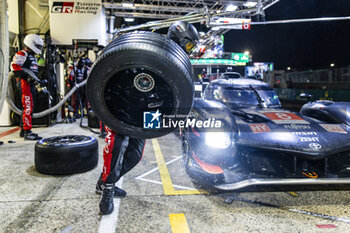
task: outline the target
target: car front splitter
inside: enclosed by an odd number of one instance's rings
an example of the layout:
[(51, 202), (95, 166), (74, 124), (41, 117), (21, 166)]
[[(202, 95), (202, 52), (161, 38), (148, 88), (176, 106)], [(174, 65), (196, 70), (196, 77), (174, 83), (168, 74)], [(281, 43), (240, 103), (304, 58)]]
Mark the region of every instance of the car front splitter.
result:
[(324, 184), (331, 185), (346, 184), (350, 184), (350, 177), (348, 178), (258, 178), (248, 179), (241, 181), (233, 183), (215, 185), (214, 187), (220, 190), (230, 191), (234, 190), (238, 190), (247, 187), (257, 185), (326, 185)]

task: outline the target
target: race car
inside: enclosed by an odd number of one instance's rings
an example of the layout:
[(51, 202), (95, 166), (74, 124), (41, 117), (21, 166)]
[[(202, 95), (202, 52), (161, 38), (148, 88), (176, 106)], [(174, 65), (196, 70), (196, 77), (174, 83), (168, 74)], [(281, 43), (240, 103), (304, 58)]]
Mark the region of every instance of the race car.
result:
[(298, 114), (281, 108), (281, 104), (278, 97), (272, 88), (263, 82), (256, 80), (241, 78), (239, 79), (220, 79), (212, 81), (205, 90), (202, 98), (195, 99), (193, 108), (188, 120), (189, 124), (181, 129), (183, 160), (188, 175), (197, 183), (219, 190), (236, 190), (251, 186), (262, 185), (288, 185), (301, 186), (332, 184), (350, 184), (350, 127), (347, 120), (350, 116), (346, 109), (350, 107), (350, 103), (337, 103), (326, 101), (318, 101), (306, 104)]

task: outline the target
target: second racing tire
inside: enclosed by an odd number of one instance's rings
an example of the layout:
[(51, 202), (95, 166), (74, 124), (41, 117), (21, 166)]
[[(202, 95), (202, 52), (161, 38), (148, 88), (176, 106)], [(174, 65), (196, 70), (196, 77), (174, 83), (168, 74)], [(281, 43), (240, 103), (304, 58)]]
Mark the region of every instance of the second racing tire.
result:
[(60, 136), (45, 138), (38, 141), (35, 146), (35, 168), (39, 173), (55, 175), (61, 175), (78, 173), (88, 171), (97, 166), (98, 160), (98, 143), (96, 139), (90, 136), (76, 135), (68, 135), (66, 136)]

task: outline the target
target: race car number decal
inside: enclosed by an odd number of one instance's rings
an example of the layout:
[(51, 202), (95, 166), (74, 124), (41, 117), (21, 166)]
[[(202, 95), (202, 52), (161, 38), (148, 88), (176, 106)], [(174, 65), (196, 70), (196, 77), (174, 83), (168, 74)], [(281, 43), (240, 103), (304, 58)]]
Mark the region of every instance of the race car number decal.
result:
[(271, 131), (267, 125), (265, 124), (249, 124), (249, 126), (253, 133), (258, 133), (271, 132)]
[(309, 124), (309, 123), (300, 117), (292, 113), (280, 112), (271, 112), (267, 113), (262, 113), (265, 115), (275, 123), (278, 124)]
[(325, 129), (325, 130), (329, 132), (338, 133), (347, 134), (347, 132), (342, 128), (338, 125), (330, 124), (320, 124), (321, 127)]

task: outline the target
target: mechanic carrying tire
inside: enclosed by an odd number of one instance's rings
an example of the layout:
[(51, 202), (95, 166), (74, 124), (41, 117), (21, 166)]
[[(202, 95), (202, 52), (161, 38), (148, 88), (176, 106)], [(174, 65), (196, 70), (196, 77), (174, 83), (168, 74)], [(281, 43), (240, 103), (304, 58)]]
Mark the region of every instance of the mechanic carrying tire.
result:
[(22, 114), (20, 125), (21, 125), (20, 137), (24, 137), (25, 140), (38, 140), (42, 138), (31, 131), (32, 127), (33, 101), (34, 80), (30, 78), (28, 74), (21, 69), (24, 68), (31, 70), (37, 77), (38, 73), (38, 64), (35, 55), (41, 54), (41, 52), (43, 45), (43, 41), (39, 35), (33, 34), (28, 34), (24, 39), (23, 43), (26, 45), (26, 48), (16, 53), (11, 64), (11, 69), (15, 74), (16, 77), (20, 79), (21, 93), (21, 100), (23, 109)]
[(105, 215), (112, 213), (114, 208), (113, 201), (113, 196), (122, 197), (126, 195), (125, 191), (115, 186), (115, 183), (141, 160), (145, 145), (145, 138), (158, 137), (169, 133), (172, 129), (151, 131), (143, 129), (143, 112), (159, 110), (162, 114), (180, 114), (187, 115), (192, 107), (194, 93), (193, 88), (193, 76), (192, 67), (187, 55), (193, 51), (198, 41), (198, 33), (194, 26), (186, 22), (175, 22), (169, 29), (167, 37), (154, 33), (146, 32), (135, 32), (126, 34), (117, 38), (108, 45), (97, 59), (88, 78), (87, 88), (88, 98), (93, 110), (103, 123), (110, 127), (105, 126), (107, 134), (105, 141), (107, 143), (103, 151), (104, 164), (102, 173), (96, 185), (96, 193), (103, 193), (99, 205), (101, 213)]
[[(111, 42), (102, 52), (94, 64), (88, 78), (87, 87), (87, 93), (90, 104), (97, 117), (112, 129), (124, 135), (140, 138), (150, 138), (159, 137), (171, 132), (174, 128), (167, 128), (147, 129), (143, 128), (143, 118), (144, 112), (154, 112), (158, 110), (164, 115), (187, 115), (192, 107), (194, 94), (193, 87), (193, 74), (192, 67), (187, 55), (181, 48), (191, 50), (195, 48), (192, 42), (185, 43), (198, 34), (191, 32), (195, 30), (193, 26), (186, 28), (188, 24), (183, 22), (183, 31), (176, 32), (177, 29), (175, 25), (170, 28), (169, 38), (156, 33), (146, 32), (134, 32), (121, 35)], [(176, 39), (180, 46), (170, 39), (171, 37), (175, 39), (178, 35), (184, 39)]]

